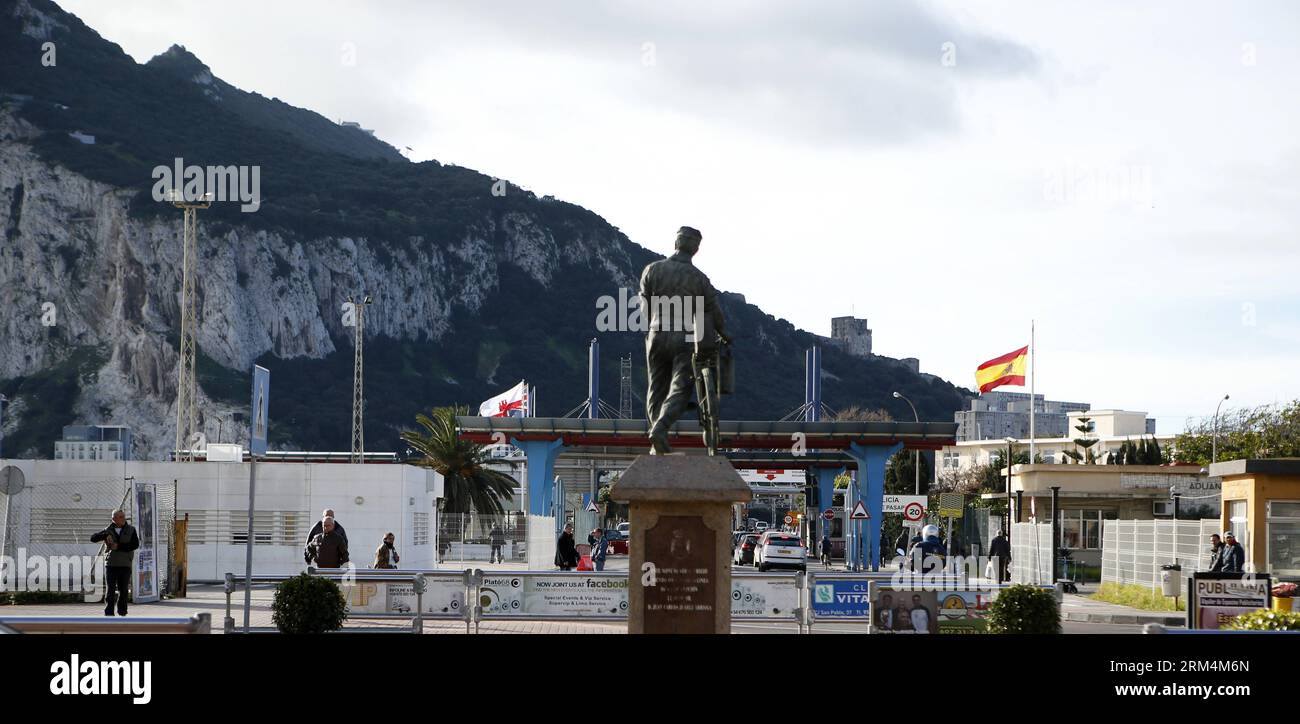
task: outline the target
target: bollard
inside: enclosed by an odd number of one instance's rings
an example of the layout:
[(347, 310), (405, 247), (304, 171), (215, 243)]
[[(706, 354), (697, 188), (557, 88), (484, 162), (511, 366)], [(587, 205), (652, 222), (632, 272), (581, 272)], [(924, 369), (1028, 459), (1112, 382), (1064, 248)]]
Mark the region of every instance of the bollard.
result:
[(234, 578), (232, 573), (228, 572), (225, 575), (225, 580), (224, 589), (226, 600), (225, 618), (223, 622), (223, 633), (231, 633), (234, 631), (234, 621), (231, 613), (231, 598), (234, 588)]
[(423, 595), (427, 588), (427, 582), (423, 573), (416, 573), (412, 581), (414, 592), (416, 593), (417, 605), (414, 618), (412, 623), (413, 627), (413, 633), (422, 634), (423, 630)]

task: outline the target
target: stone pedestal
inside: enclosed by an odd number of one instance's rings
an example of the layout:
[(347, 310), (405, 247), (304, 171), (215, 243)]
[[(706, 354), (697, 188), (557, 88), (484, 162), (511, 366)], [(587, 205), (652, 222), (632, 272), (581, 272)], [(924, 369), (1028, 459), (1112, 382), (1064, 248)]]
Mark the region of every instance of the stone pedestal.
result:
[(630, 548), (628, 633), (730, 633), (731, 545), (732, 503), (749, 501), (752, 497), (750, 489), (726, 458), (697, 455), (639, 456), (611, 488), (611, 499), (630, 504)]

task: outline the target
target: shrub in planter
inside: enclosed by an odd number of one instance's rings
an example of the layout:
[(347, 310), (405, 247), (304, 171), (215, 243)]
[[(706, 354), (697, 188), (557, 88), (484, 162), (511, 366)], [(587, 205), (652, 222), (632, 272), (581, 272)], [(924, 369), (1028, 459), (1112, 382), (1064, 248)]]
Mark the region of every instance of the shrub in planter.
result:
[(987, 625), (989, 633), (1008, 634), (1060, 634), (1061, 630), (1059, 605), (1052, 591), (1024, 584), (1007, 587), (999, 591), (997, 597), (989, 604), (986, 616)]
[(1287, 631), (1300, 631), (1300, 613), (1262, 609), (1249, 613), (1240, 615), (1226, 624), (1221, 628), (1233, 630), (1264, 630)]
[(346, 603), (340, 588), (335, 581), (303, 573), (278, 585), (272, 607), (274, 623), (281, 633), (319, 634), (340, 629), (347, 616)]

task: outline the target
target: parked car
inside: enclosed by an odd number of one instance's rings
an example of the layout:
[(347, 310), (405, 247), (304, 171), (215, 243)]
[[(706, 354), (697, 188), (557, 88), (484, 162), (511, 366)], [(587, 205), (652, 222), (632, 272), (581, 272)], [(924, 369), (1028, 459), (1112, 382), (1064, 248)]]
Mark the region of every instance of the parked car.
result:
[(772, 568), (792, 568), (806, 572), (807, 550), (802, 541), (797, 535), (776, 531), (766, 531), (759, 539), (754, 555), (754, 565), (761, 571), (766, 571)]
[(753, 563), (755, 550), (760, 538), (760, 534), (750, 533), (745, 533), (738, 539), (733, 551), (733, 565), (748, 565)]
[(628, 555), (628, 537), (616, 529), (609, 529), (604, 532), (609, 545), (607, 553), (617, 555)]
[(630, 522), (623, 522), (616, 525), (616, 530), (624, 536), (625, 538), (630, 539)]

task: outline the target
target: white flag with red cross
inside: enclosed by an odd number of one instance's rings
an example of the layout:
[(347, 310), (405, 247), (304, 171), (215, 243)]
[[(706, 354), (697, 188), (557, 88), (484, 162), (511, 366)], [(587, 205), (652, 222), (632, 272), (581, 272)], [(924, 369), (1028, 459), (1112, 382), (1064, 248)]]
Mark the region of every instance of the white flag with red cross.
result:
[(484, 402), (480, 406), (479, 415), (483, 417), (522, 417), (526, 416), (528, 405), (528, 387), (525, 381), (521, 380), (518, 384), (507, 391)]

